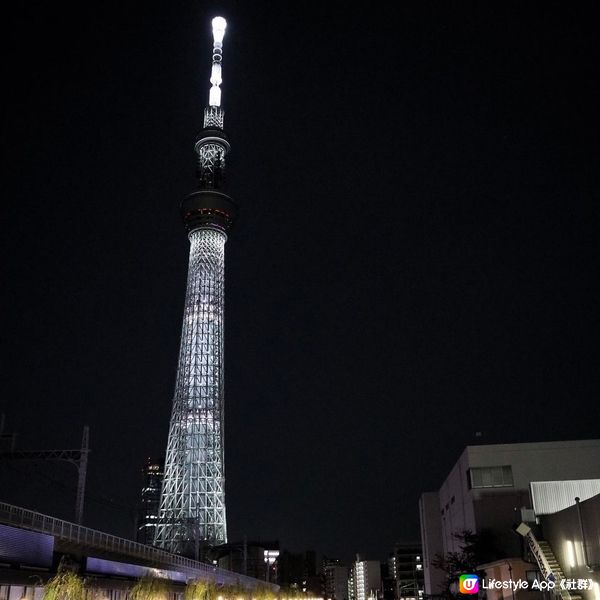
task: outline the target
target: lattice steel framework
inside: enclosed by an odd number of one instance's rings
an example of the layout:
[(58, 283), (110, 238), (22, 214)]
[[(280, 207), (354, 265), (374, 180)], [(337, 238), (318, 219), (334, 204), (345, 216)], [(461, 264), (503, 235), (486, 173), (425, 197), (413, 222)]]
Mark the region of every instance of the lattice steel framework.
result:
[[(197, 555), (200, 547), (217, 545), (227, 542), (225, 501), (224, 446), (224, 252), (227, 232), (235, 217), (235, 206), (229, 197), (220, 190), (229, 144), (223, 131), (223, 112), (219, 105), (212, 104), (214, 98), (221, 97), (213, 91), (221, 81), (221, 46), (213, 51), (213, 74), (210, 106), (204, 112), (204, 129), (200, 132), (195, 147), (198, 156), (200, 189), (183, 200), (181, 211), (190, 239), (190, 255), (186, 297), (177, 376), (166, 456), (164, 476), (155, 544), (175, 553)], [(215, 55), (218, 59), (218, 78), (214, 77)]]
[(168, 442), (157, 543), (171, 551), (184, 552), (196, 539), (213, 544), (226, 542), (226, 526), (224, 476), (223, 420), (223, 373), (224, 253), (226, 234), (214, 229), (197, 229), (190, 233), (190, 259), (178, 371)]

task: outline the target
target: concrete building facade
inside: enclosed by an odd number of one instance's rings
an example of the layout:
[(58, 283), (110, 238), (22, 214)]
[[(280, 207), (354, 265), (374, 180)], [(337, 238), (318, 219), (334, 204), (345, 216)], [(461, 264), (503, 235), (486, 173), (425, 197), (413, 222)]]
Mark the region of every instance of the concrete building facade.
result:
[(348, 587), (349, 571), (348, 567), (338, 564), (326, 564), (323, 570), (325, 596), (326, 600), (348, 600)]
[(577, 594), (582, 596), (583, 600), (600, 600), (600, 494), (579, 503), (573, 502), (571, 506), (551, 514), (547, 514), (540, 517), (540, 534), (549, 545), (567, 579), (590, 580), (590, 586), (584, 590), (578, 590)]
[(446, 555), (450, 552), (461, 552), (461, 542), (455, 535), (467, 529), (474, 533), (488, 532), (493, 540), (499, 558), (522, 556), (522, 541), (514, 532), (514, 528), (522, 519), (522, 512), (533, 508), (529, 484), (534, 481), (553, 481), (596, 478), (600, 476), (600, 440), (570, 441), (473, 446), (467, 446), (438, 491), (425, 493), (420, 498), (419, 506), (425, 577), (425, 593), (430, 596), (442, 593), (446, 575), (433, 566), (436, 555)]
[(381, 589), (381, 566), (379, 561), (363, 560), (358, 555), (354, 567), (353, 579), (354, 583), (354, 596), (355, 600), (368, 600), (371, 598), (377, 598), (379, 590)]
[(424, 586), (423, 588), (424, 576), (422, 550), (421, 544), (416, 543), (401, 543), (394, 545), (394, 550), (388, 557), (387, 563), (388, 577), (394, 581), (394, 598), (397, 600), (418, 600), (423, 596)]
[(151, 458), (149, 457), (142, 471), (143, 480), (141, 494), (141, 508), (137, 523), (137, 541), (144, 544), (152, 545), (154, 540), (158, 517), (161, 490), (164, 473), (164, 457), (158, 458)]

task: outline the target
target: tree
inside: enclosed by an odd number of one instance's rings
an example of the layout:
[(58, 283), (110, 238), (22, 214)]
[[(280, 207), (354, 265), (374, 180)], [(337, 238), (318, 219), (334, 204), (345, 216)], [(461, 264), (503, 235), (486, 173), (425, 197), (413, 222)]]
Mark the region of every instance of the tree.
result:
[(85, 592), (84, 582), (80, 576), (68, 569), (59, 567), (57, 574), (48, 581), (44, 590), (43, 600), (84, 600)]
[(469, 530), (465, 530), (453, 534), (454, 539), (460, 540), (460, 551), (447, 553), (445, 557), (438, 554), (432, 562), (433, 566), (447, 573), (445, 596), (453, 599), (458, 593), (457, 584), (460, 574), (475, 574), (481, 577), (485, 575), (484, 571), (477, 570), (477, 566), (499, 558), (495, 548), (493, 535), (488, 530), (483, 530), (479, 533), (474, 533)]
[(277, 595), (273, 591), (271, 587), (265, 584), (259, 584), (253, 591), (252, 597), (258, 600), (276, 600)]
[(212, 581), (201, 579), (188, 581), (184, 594), (184, 600), (216, 600), (216, 587)]
[(238, 583), (239, 584), (227, 584), (220, 587), (218, 596), (222, 597), (225, 600), (248, 600), (248, 590), (244, 587)]
[(169, 596), (169, 583), (165, 580), (150, 576), (144, 576), (138, 580), (131, 590), (130, 595), (131, 600), (168, 600)]

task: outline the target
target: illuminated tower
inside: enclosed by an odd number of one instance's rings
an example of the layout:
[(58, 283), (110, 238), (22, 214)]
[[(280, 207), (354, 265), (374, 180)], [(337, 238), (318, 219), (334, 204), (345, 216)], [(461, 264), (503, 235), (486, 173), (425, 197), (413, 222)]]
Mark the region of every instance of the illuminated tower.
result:
[(198, 554), (198, 548), (226, 543), (227, 539), (224, 483), (224, 251), (227, 233), (235, 218), (235, 206), (230, 198), (221, 191), (226, 155), (230, 147), (223, 129), (223, 111), (221, 107), (221, 91), (222, 43), (226, 26), (225, 18), (217, 17), (212, 22), (214, 38), (209, 105), (204, 112), (204, 127), (197, 138), (195, 148), (199, 161), (199, 189), (182, 201), (181, 212), (190, 242), (189, 269), (178, 367), (166, 456), (164, 476), (155, 544), (170, 551), (182, 554)]

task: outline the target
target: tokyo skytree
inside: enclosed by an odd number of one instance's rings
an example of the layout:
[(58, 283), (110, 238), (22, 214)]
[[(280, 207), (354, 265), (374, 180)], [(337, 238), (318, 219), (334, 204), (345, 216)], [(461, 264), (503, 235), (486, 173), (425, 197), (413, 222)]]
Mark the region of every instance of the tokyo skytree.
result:
[(225, 157), (230, 147), (223, 129), (224, 112), (221, 107), (222, 53), (226, 22), (221, 16), (212, 20), (213, 36), (211, 83), (208, 106), (204, 111), (204, 125), (194, 145), (199, 161), (198, 167), (199, 189), (188, 196), (181, 204), (181, 213), (190, 241), (189, 268), (178, 367), (166, 455), (165, 468), (155, 540), (154, 544), (174, 553), (191, 555), (200, 548), (227, 543), (225, 502), (224, 443), (224, 250), (228, 232), (235, 218), (235, 206), (230, 197), (221, 191), (225, 166)]

